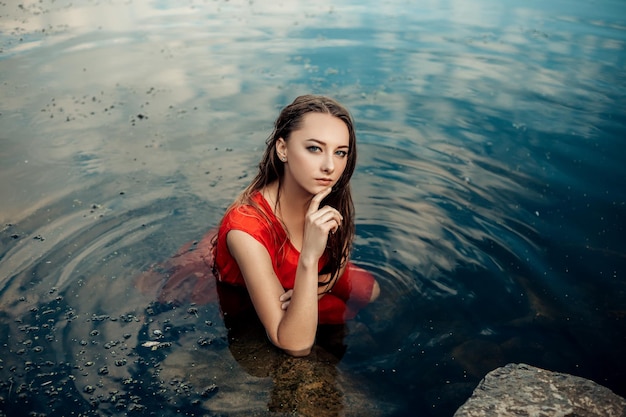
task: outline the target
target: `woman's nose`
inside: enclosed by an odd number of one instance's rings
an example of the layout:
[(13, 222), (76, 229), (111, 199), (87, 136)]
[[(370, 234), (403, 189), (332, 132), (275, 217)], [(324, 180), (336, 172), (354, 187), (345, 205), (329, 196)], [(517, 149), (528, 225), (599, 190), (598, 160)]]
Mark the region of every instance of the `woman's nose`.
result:
[(333, 172), (334, 170), (334, 163), (333, 156), (331, 155), (327, 155), (324, 159), (324, 161), (322, 167), (322, 171), (325, 173), (329, 174)]

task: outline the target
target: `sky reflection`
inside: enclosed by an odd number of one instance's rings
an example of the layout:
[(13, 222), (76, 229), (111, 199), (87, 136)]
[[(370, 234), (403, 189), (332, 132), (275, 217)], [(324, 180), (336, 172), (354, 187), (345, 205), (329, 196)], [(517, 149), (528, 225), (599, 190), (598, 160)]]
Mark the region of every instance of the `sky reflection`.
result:
[[(611, 14), (595, 11), (596, 18), (587, 18), (592, 32), (571, 31), (572, 25), (580, 25), (581, 14), (548, 16), (531, 3), (523, 7), (505, 7), (489, 1), (469, 4), (457, 1), (435, 1), (419, 4), (388, 2), (373, 8), (360, 3), (322, 3), (292, 2), (272, 5), (246, 2), (188, 3), (136, 1), (76, 5), (62, 2), (46, 5), (31, 1), (8, 10), (8, 18), (1, 20), (3, 48), (0, 64), (3, 70), (3, 123), (8, 125), (3, 140), (12, 141), (11, 153), (30, 164), (5, 164), (19, 185), (32, 187), (32, 177), (27, 173), (35, 162), (57, 182), (68, 165), (86, 175), (135, 172), (137, 154), (153, 175), (166, 176), (183, 169), (198, 194), (207, 197), (202, 177), (193, 172), (208, 156), (209, 147), (236, 147), (248, 162), (239, 172), (254, 170), (254, 158), (278, 109), (297, 94), (312, 91), (332, 94), (353, 109), (366, 151), (419, 149), (424, 156), (416, 167), (406, 158), (392, 169), (402, 170), (422, 188), (418, 196), (407, 192), (407, 200), (446, 195), (458, 204), (463, 195), (472, 193), (493, 205), (494, 195), (525, 195), (525, 200), (538, 199), (531, 176), (549, 167), (557, 151), (569, 153), (575, 142), (547, 150), (527, 132), (557, 133), (589, 139), (597, 137), (598, 129), (615, 110), (615, 99), (624, 89), (607, 69), (623, 62), (624, 36), (604, 29), (621, 23), (604, 20)], [(34, 203), (33, 198), (13, 198), (5, 213), (17, 212)], [(357, 181), (359, 194), (386, 193), (383, 189), (368, 190)], [(442, 186), (426, 187), (419, 178), (430, 178)], [(500, 139), (503, 135), (518, 141), (514, 149)], [(447, 216), (436, 204), (429, 210)]]
[[(626, 6), (620, 0), (524, 2), (442, 0), (369, 2), (152, 1), (148, 0), (83, 2), (27, 0), (0, 6), (0, 220), (5, 238), (0, 255), (0, 301), (14, 304), (26, 291), (29, 299), (6, 314), (25, 314), (38, 301), (51, 299), (50, 286), (66, 292), (68, 306), (89, 315), (98, 308), (126, 313), (125, 301), (141, 298), (124, 279), (169, 256), (184, 243), (196, 240), (219, 220), (225, 208), (250, 180), (279, 109), (302, 93), (330, 94), (348, 106), (355, 117), (360, 144), (358, 166), (352, 183), (357, 212), (356, 262), (376, 272), (384, 289), (380, 302), (357, 326), (370, 326), (364, 343), (358, 331), (339, 369), (383, 390), (370, 400), (393, 410), (444, 410), (446, 398), (460, 399), (482, 374), (501, 361), (532, 357), (538, 362), (601, 377), (623, 391), (619, 370), (605, 369), (596, 357), (618, 359), (623, 349), (609, 341), (598, 349), (586, 345), (622, 331), (615, 317), (623, 317), (623, 270), (624, 160), (626, 76)], [(91, 329), (76, 327), (61, 350), (72, 356)], [(171, 372), (190, 357), (179, 348), (172, 359)], [(229, 354), (209, 349), (217, 364)], [(101, 339), (120, 337), (114, 328)], [(252, 397), (268, 387), (260, 383)], [(198, 347), (189, 334), (190, 351)], [(181, 323), (190, 317), (178, 311)], [(87, 354), (101, 354), (91, 345)]]

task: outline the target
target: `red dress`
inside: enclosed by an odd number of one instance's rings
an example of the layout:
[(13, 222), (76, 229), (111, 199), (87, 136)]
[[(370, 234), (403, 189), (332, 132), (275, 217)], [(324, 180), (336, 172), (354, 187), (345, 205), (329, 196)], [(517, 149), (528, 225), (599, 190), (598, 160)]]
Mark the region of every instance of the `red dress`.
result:
[[(267, 250), (272, 260), (273, 268), (284, 289), (293, 289), (297, 266), (300, 253), (290, 242), (284, 229), (266, 200), (259, 191), (251, 196), (256, 206), (250, 205), (241, 205), (230, 209), (226, 214), (219, 228), (214, 255), (215, 264), (218, 274), (217, 279), (221, 282), (237, 286), (245, 286), (245, 282), (236, 262), (230, 253), (225, 238), (230, 230), (238, 230), (246, 232), (263, 245)], [(319, 301), (318, 311), (320, 324), (339, 324), (353, 318), (359, 310), (368, 304), (371, 297), (375, 280), (371, 274), (349, 262), (343, 274), (335, 284), (330, 292), (323, 295)], [(319, 264), (318, 270), (322, 271), (323, 257)]]

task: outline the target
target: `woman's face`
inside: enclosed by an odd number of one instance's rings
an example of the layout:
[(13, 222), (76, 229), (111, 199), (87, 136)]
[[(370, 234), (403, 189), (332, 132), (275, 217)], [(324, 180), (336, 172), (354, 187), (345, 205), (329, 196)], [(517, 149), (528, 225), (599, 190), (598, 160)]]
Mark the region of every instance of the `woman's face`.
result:
[(294, 185), (311, 194), (316, 194), (328, 187), (335, 185), (345, 170), (349, 155), (349, 131), (343, 120), (326, 113), (310, 112), (304, 115), (299, 129), (293, 131), (288, 139), (280, 138), (275, 145), (279, 158), (286, 158), (284, 182), (285, 186)]

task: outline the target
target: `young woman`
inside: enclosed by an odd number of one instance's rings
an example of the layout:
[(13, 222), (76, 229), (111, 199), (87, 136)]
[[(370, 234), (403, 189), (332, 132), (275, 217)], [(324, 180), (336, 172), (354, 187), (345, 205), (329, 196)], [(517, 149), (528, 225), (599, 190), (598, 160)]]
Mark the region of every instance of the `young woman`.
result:
[(219, 227), (211, 253), (218, 282), (245, 288), (271, 342), (293, 356), (308, 355), (315, 340), (318, 324), (337, 324), (354, 317), (358, 311), (379, 295), (379, 286), (370, 274), (349, 262), (354, 232), (354, 211), (349, 182), (355, 168), (357, 152), (353, 122), (347, 110), (337, 102), (327, 97), (306, 95), (299, 97), (281, 111), (271, 134), (256, 177), (227, 211)]

